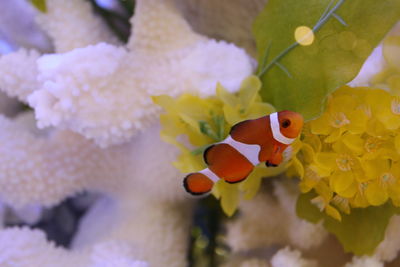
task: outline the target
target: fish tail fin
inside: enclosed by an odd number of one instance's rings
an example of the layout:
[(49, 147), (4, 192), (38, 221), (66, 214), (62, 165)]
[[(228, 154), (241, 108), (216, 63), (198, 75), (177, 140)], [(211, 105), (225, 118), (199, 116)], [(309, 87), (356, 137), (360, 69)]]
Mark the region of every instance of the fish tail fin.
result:
[(200, 195), (204, 195), (208, 193), (212, 190), (214, 183), (214, 181), (204, 174), (200, 172), (195, 172), (197, 173), (191, 173), (186, 176), (183, 181), (184, 188), (185, 188), (187, 192), (193, 195), (199, 196)]

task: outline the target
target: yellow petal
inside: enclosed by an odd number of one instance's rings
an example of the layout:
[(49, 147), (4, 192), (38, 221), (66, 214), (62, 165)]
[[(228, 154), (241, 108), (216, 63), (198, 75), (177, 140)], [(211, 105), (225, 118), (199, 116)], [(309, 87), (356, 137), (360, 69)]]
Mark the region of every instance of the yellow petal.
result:
[(309, 122), (310, 126), (311, 133), (316, 134), (322, 135), (326, 135), (330, 134), (333, 129), (333, 128), (330, 124), (329, 119), (329, 115), (326, 113), (324, 113), (318, 118)]
[(300, 178), (301, 180), (304, 176), (304, 168), (302, 163), (295, 157), (294, 157), (291, 162), (291, 164), (287, 172), (286, 173), (289, 177), (296, 176)]
[(184, 123), (180, 120), (178, 116), (175, 114), (167, 113), (169, 114), (160, 114), (160, 122), (162, 126), (162, 130), (167, 134), (175, 137), (185, 132), (186, 131), (185, 127), (186, 127)]
[(398, 35), (392, 35), (385, 38), (385, 39), (383, 43), (383, 54), (386, 60), (390, 65), (394, 67), (399, 71), (400, 69), (400, 36)]
[(165, 110), (169, 110), (174, 108), (176, 103), (176, 102), (171, 96), (165, 95), (160, 95), (158, 96), (152, 96), (152, 99), (155, 104), (159, 105), (165, 109)]
[(376, 159), (374, 160), (366, 161), (362, 161), (361, 163), (363, 168), (365, 172), (366, 177), (370, 180), (374, 180), (378, 179), (381, 174), (388, 171), (390, 166), (388, 160)]
[(352, 181), (354, 182), (346, 189), (340, 192), (338, 192), (339, 195), (344, 198), (350, 198), (354, 197), (357, 192), (358, 188), (358, 183), (356, 181)]
[(352, 200), (350, 200), (351, 205), (356, 208), (362, 208), (370, 206), (366, 198), (364, 193), (359, 191), (358, 191)]
[(249, 107), (245, 113), (248, 119), (253, 119), (268, 115), (276, 111), (274, 107), (270, 104), (263, 102), (257, 102), (249, 106)]
[(310, 186), (305, 183), (305, 180), (302, 180), (301, 182), (300, 180), (299, 187), (301, 193), (306, 193), (310, 191), (310, 190), (314, 188)]
[(349, 202), (347, 198), (344, 198), (338, 195), (337, 195), (332, 199), (331, 203), (335, 205), (338, 209), (346, 214), (350, 214), (350, 209)]
[(321, 150), (321, 145), (322, 147), (321, 141), (318, 135), (313, 134), (309, 133), (304, 136), (303, 143), (310, 145), (314, 151), (315, 152), (320, 152)]
[(353, 184), (354, 180), (353, 174), (349, 171), (337, 171), (331, 175), (330, 180), (330, 187), (336, 192), (340, 195), (341, 195), (346, 192), (347, 189)]
[(347, 113), (347, 116), (350, 121), (350, 123), (344, 128), (346, 128), (351, 132), (354, 134), (362, 134), (366, 129), (366, 124), (368, 120), (368, 116), (365, 113), (365, 112), (359, 109), (357, 110), (351, 111)]
[(221, 197), (221, 191), (222, 185), (220, 184), (225, 183), (223, 179), (219, 179), (221, 180), (217, 181), (213, 187), (212, 191), (212, 195), (217, 199), (220, 199)]
[(373, 115), (378, 116), (389, 114), (390, 110), (390, 105), (391, 97), (389, 93), (381, 89), (375, 89), (371, 90), (367, 90), (366, 93), (367, 93), (365, 99), (366, 103), (368, 104), (372, 111)]
[(218, 184), (218, 188), (220, 196), (221, 206), (225, 214), (229, 217), (233, 215), (237, 208), (239, 201), (239, 185), (237, 184), (229, 184), (224, 181), (222, 181)]
[(228, 105), (234, 108), (239, 108), (240, 106), (240, 102), (238, 98), (233, 94), (227, 91), (222, 85), (218, 83), (217, 85), (216, 92), (217, 97), (226, 105)]
[(344, 128), (334, 128), (330, 134), (324, 140), (325, 143), (332, 143), (337, 141), (342, 135), (345, 130)]
[(261, 165), (260, 165), (255, 167), (255, 168), (245, 180), (239, 184), (239, 187), (241, 191), (245, 192), (244, 198), (248, 200), (248, 199), (252, 199), (257, 193), (258, 191), (263, 177), (266, 177), (271, 176), (271, 168), (267, 168)]
[(192, 128), (190, 129), (200, 134), (201, 133), (199, 125), (199, 121), (196, 120), (186, 114), (182, 113), (180, 113), (179, 116), (182, 120), (183, 121), (190, 127)]
[(336, 153), (326, 152), (321, 152), (316, 154), (315, 158), (315, 162), (310, 167), (318, 173), (321, 177), (329, 176), (336, 167), (336, 159), (337, 155)]
[(341, 221), (342, 218), (339, 211), (335, 208), (330, 205), (327, 205), (325, 208), (325, 212), (330, 216), (335, 219), (339, 221)]
[(336, 93), (336, 94), (331, 100), (329, 103), (329, 108), (331, 113), (343, 112), (347, 114), (348, 111), (350, 111), (354, 110), (357, 104), (358, 103), (354, 100), (356, 99), (350, 95), (342, 95), (338, 94), (342, 91), (340, 91)]
[(252, 75), (254, 76), (250, 76), (243, 81), (239, 92), (239, 98), (241, 103), (241, 107), (246, 109), (252, 105), (257, 97), (258, 94), (257, 94), (261, 87), (261, 83), (260, 79), (256, 76)]
[(397, 153), (400, 153), (400, 134), (397, 134), (394, 140), (395, 150), (396, 148)]
[(228, 124), (232, 126), (244, 120), (245, 120), (245, 114), (240, 112), (238, 109), (238, 108), (228, 105), (224, 105), (223, 110), (225, 119), (228, 123)]
[(386, 114), (380, 114), (382, 115), (378, 117), (385, 127), (390, 130), (397, 130), (400, 126), (400, 115)]
[(359, 155), (363, 153), (364, 151), (364, 140), (360, 135), (350, 134), (349, 133), (344, 135), (343, 136), (341, 140), (354, 154)]
[(390, 89), (390, 91), (393, 95), (400, 96), (400, 74), (393, 74), (386, 80), (388, 85)]
[(370, 135), (376, 137), (378, 137), (387, 136), (389, 132), (386, 128), (377, 118), (373, 117), (367, 123), (366, 132)]
[(314, 187), (320, 182), (322, 178), (315, 172), (310, 168), (308, 166), (305, 171), (304, 177), (303, 180), (304, 184), (308, 186), (309, 187), (313, 188)]
[(367, 200), (371, 205), (378, 206), (383, 204), (387, 201), (388, 197), (388, 195), (387, 191), (380, 187), (378, 183), (379, 182), (374, 181), (374, 182), (369, 183), (366, 189), (365, 190), (365, 196)]
[(333, 194), (332, 189), (325, 183), (326, 182), (321, 180), (315, 187), (315, 191), (325, 200), (325, 202), (329, 203), (329, 202), (333, 196)]

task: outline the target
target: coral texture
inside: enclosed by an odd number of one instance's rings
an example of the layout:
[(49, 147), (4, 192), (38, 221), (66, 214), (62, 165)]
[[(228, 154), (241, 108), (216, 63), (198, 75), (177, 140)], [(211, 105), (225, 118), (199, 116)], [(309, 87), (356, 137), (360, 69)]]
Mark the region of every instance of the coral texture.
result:
[[(244, 50), (224, 41), (218, 41), (204, 37), (194, 32), (179, 12), (172, 0), (164, 1), (154, 0), (138, 1), (132, 19), (132, 34), (126, 46), (118, 45), (98, 18), (91, 14), (89, 4), (81, 0), (65, 1), (47, 0), (49, 12), (39, 16), (39, 22), (55, 41), (56, 54), (39, 55), (35, 52), (20, 51), (0, 58), (0, 69), (8, 74), (0, 79), (0, 84), (8, 94), (27, 102), (34, 108), (39, 127), (52, 126), (71, 129), (104, 146), (120, 143), (127, 141), (139, 130), (143, 130), (155, 121), (158, 110), (152, 103), (150, 96), (164, 94), (176, 96), (184, 92), (189, 92), (205, 96), (213, 94), (218, 81), (230, 91), (237, 91), (242, 80), (253, 72), (254, 66), (253, 60)], [(70, 32), (75, 32), (72, 39)], [(23, 68), (16, 68), (23, 64)]]
[[(177, 149), (161, 140), (157, 120), (159, 110), (150, 97), (165, 94), (174, 97), (187, 93), (203, 97), (213, 95), (218, 82), (231, 93), (238, 91), (243, 80), (254, 72), (255, 66), (253, 58), (243, 49), (227, 41), (243, 45), (251, 55), (255, 45), (249, 34), (251, 16), (262, 8), (264, 0), (232, 1), (136, 0), (135, 15), (131, 18), (132, 32), (127, 43), (123, 44), (93, 11), (89, 2), (84, 0), (47, 0), (47, 13), (32, 12), (38, 23), (53, 42), (54, 52), (42, 54), (49, 46), (32, 49), (32, 45), (0, 57), (0, 91), (29, 105), (32, 110), (11, 118), (0, 114), (0, 266), (11, 267), (53, 266), (108, 267), (186, 266), (192, 211), (192, 199), (187, 198), (182, 187), (182, 175), (170, 164), (177, 158)], [(272, 182), (273, 192), (260, 193), (251, 201), (241, 202), (239, 216), (227, 224), (227, 242), (232, 249), (232, 255), (245, 255), (242, 266), (294, 267), (316, 267), (316, 261), (308, 259), (309, 250), (315, 250), (324, 254), (323, 243), (330, 241), (321, 225), (314, 225), (299, 219), (295, 214), (297, 185), (291, 182)], [(54, 206), (83, 191), (98, 194), (98, 198), (81, 220), (69, 248), (58, 247), (46, 240), (45, 232), (24, 227), (6, 227), (4, 217), (9, 205), (17, 217), (29, 224), (36, 223), (43, 209)], [(391, 219), (385, 239), (371, 257), (355, 257), (345, 267), (371, 266), (379, 267), (396, 257), (400, 244), (396, 237), (399, 231), (398, 216)], [(15, 116), (16, 102), (0, 95), (0, 112)], [(366, 65), (355, 84), (368, 84), (373, 66)], [(265, 248), (269, 249), (270, 254), (252, 258), (251, 253)], [(379, 63), (379, 48), (368, 64)], [(231, 109), (231, 116), (244, 112)], [(225, 9), (230, 19), (224, 19)], [(193, 29), (212, 36), (204, 36)]]
[(135, 14), (132, 18), (132, 34), (126, 46), (119, 42), (101, 19), (94, 14), (89, 3), (83, 0), (47, 0), (47, 13), (37, 13), (37, 21), (53, 41), (55, 52), (42, 55), (36, 50), (22, 49), (0, 57), (0, 90), (30, 105), (40, 128), (53, 126), (41, 131), (32, 127), (33, 119), (32, 113), (21, 115), (14, 119), (0, 116), (0, 195), (2, 200), (17, 211), (33, 211), (23, 220), (34, 222), (40, 212), (40, 207), (51, 207), (71, 196), (84, 191), (100, 193), (100, 197), (81, 221), (70, 250), (59, 248), (48, 242), (42, 232), (25, 228), (6, 228), (0, 232), (2, 251), (0, 261), (2, 266), (141, 266), (185, 266), (190, 219), (191, 204), (181, 187), (181, 175), (171, 164), (177, 154), (176, 149), (161, 141), (156, 121), (158, 109), (152, 102), (151, 95), (166, 94), (176, 96), (186, 91), (203, 96), (213, 94), (218, 81), (231, 91), (238, 90), (242, 80), (254, 70), (254, 60), (242, 49), (230, 43), (207, 38), (194, 32), (175, 5), (175, 1), (151, 0), (136, 1)]
[[(298, 218), (295, 213), (295, 207), (296, 197), (299, 193), (296, 189), (296, 184), (283, 184), (274, 182), (276, 199), (268, 193), (258, 194), (252, 201), (243, 201), (241, 205), (241, 217), (228, 225), (228, 230), (227, 241), (234, 251), (243, 251), (268, 247), (272, 245), (281, 245), (290, 244), (294, 246), (305, 250), (319, 245), (323, 242), (327, 235), (321, 225), (314, 225)], [(262, 224), (258, 223), (260, 221), (264, 222)]]

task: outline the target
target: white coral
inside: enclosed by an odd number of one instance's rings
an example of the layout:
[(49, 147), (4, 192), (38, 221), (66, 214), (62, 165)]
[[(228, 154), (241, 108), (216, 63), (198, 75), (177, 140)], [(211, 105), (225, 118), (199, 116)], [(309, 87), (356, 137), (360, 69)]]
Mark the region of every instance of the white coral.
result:
[(158, 195), (159, 199), (175, 200), (183, 198), (184, 193), (181, 187), (181, 175), (170, 163), (176, 157), (177, 149), (161, 141), (159, 134), (159, 127), (155, 126), (138, 135), (130, 144), (101, 149), (91, 142), (80, 136), (69, 131), (58, 131), (39, 136), (29, 131), (30, 127), (24, 120), (24, 115), (20, 120), (12, 121), (0, 115), (0, 139), (2, 143), (0, 147), (0, 194), (3, 200), (15, 207), (20, 207), (32, 203), (42, 204), (48, 206), (56, 204), (66, 197), (85, 190), (102, 192), (113, 195), (119, 195), (126, 190), (145, 190), (151, 194)]
[(96, 16), (90, 6), (90, 2), (79, 0), (46, 0), (46, 5), (47, 9), (46, 13), (38, 13), (37, 20), (39, 24), (50, 36), (53, 40), (56, 52), (60, 53), (69, 51), (75, 48), (83, 47), (89, 45), (95, 44), (102, 41), (117, 44), (119, 43), (111, 31), (100, 17)]
[(327, 233), (321, 224), (315, 224), (311, 223), (299, 218), (296, 213), (296, 203), (299, 193), (297, 184), (290, 181), (284, 182), (278, 182), (274, 183), (275, 188), (274, 192), (277, 197), (278, 198), (282, 208), (286, 211), (288, 218), (286, 219), (288, 224), (288, 232), (289, 238), (292, 244), (297, 247), (306, 250), (315, 247), (319, 246), (327, 237)]
[[(170, 163), (176, 156), (176, 149), (161, 141), (158, 133), (159, 127), (152, 127), (135, 137), (131, 144), (104, 149), (101, 149), (91, 142), (76, 134), (66, 131), (59, 131), (39, 135), (28, 132), (29, 126), (23, 118), (13, 121), (3, 118), (0, 140), (14, 140), (6, 145), (2, 141), (0, 167), (1, 165), (0, 194), (5, 201), (15, 207), (36, 203), (50, 206), (77, 192), (84, 190), (104, 193), (108, 196), (96, 204), (81, 222), (80, 230), (75, 239), (73, 247), (77, 252), (93, 248), (101, 242), (121, 241), (131, 248), (137, 248), (135, 255), (152, 263), (170, 262), (170, 266), (184, 266), (186, 261), (187, 237), (189, 224), (188, 203), (182, 204), (185, 194), (181, 187), (181, 176)], [(59, 250), (52, 250), (48, 253), (57, 254)], [(153, 253), (158, 253), (159, 257), (153, 257)], [(15, 246), (22, 245), (18, 242)]]
[(151, 263), (151, 266), (185, 266), (187, 245), (188, 240), (187, 238), (190, 222), (188, 218), (190, 211), (190, 205), (181, 203), (172, 203), (167, 201), (162, 203), (152, 197), (150, 198), (145, 194), (136, 193), (125, 196), (125, 199), (121, 199), (113, 200), (109, 198), (105, 198), (101, 200), (86, 214), (80, 225), (79, 230), (73, 242), (72, 249), (80, 251), (93, 246), (100, 242), (109, 242), (114, 240), (128, 244), (133, 248), (136, 256)]
[(377, 259), (373, 257), (364, 256), (362, 257), (353, 257), (352, 261), (346, 264), (344, 267), (382, 267), (385, 265)]
[(86, 251), (72, 252), (62, 248), (57, 247), (53, 244), (48, 242), (43, 232), (26, 228), (9, 228), (0, 232), (0, 247), (1, 251), (0, 258), (0, 265), (3, 267), (35, 267), (39, 266), (44, 267), (72, 267), (141, 267), (149, 266), (143, 261), (135, 260), (130, 250), (130, 247), (123, 243), (113, 243), (109, 242), (101, 243)]
[(398, 254), (400, 250), (400, 239), (398, 238), (400, 234), (400, 216), (396, 215), (390, 219), (390, 220), (387, 228), (385, 233), (385, 237), (383, 241), (379, 244), (374, 253), (374, 256), (378, 259), (382, 260), (383, 261), (391, 261), (395, 259)]
[(147, 267), (150, 265), (144, 261), (140, 261), (133, 259), (132, 254), (135, 254), (132, 251), (131, 246), (121, 242), (106, 242), (95, 245), (92, 250), (90, 258), (92, 262), (88, 267)]
[(317, 262), (313, 260), (305, 259), (304, 260), (301, 256), (301, 252), (297, 250), (290, 250), (289, 247), (280, 250), (272, 257), (271, 262), (272, 267), (317, 267)]
[(26, 102), (26, 97), (39, 87), (37, 79), (38, 72), (36, 62), (40, 55), (37, 51), (33, 50), (28, 51), (24, 49), (21, 49), (16, 52), (11, 53), (1, 56), (0, 61), (0, 70), (2, 75), (0, 77), (0, 90), (6, 93), (10, 96), (15, 97), (24, 102)]
[(259, 193), (252, 201), (242, 201), (240, 208), (242, 216), (235, 221), (229, 224), (228, 231), (227, 241), (234, 251), (243, 251), (277, 245), (290, 244), (298, 248), (306, 250), (319, 245), (325, 240), (327, 233), (320, 224), (315, 225), (298, 218), (295, 212), (296, 197), (300, 194), (296, 188), (296, 184), (276, 182), (274, 191), (278, 199), (266, 193)]
[[(0, 70), (4, 70), (5, 76), (0, 78), (1, 89), (10, 95), (17, 96), (24, 101), (29, 93), (29, 104), (35, 109), (39, 127), (54, 126), (72, 130), (104, 146), (126, 142), (140, 130), (145, 129), (155, 121), (158, 110), (152, 102), (151, 95), (167, 94), (176, 96), (184, 92), (189, 92), (203, 96), (209, 96), (215, 93), (215, 87), (218, 81), (230, 91), (237, 91), (242, 80), (253, 72), (254, 61), (244, 50), (226, 42), (209, 39), (194, 32), (175, 6), (175, 1), (148, 0), (137, 1), (132, 21), (133, 25), (132, 34), (126, 47), (115, 46), (107, 33), (98, 18), (91, 14), (89, 4), (81, 0), (66, 1), (48, 0), (49, 13), (39, 15), (39, 21), (55, 40), (56, 51), (66, 53), (50, 54), (40, 57), (32, 51), (29, 55), (24, 50), (0, 58)], [(23, 68), (14, 68), (13, 65), (20, 65), (25, 58), (27, 62)]]
[(79, 135), (66, 131), (55, 132), (47, 136), (36, 136), (28, 131), (26, 125), (11, 121), (4, 117), (0, 117), (0, 139), (2, 143), (0, 147), (0, 193), (4, 201), (15, 207), (20, 207), (32, 203), (47, 205), (54, 205), (66, 197), (76, 192), (82, 191), (92, 181), (93, 186), (97, 187), (102, 181), (107, 184), (108, 191), (113, 190), (118, 182), (111, 178), (120, 176), (120, 166), (124, 161), (112, 152), (113, 150), (103, 151)]
[[(0, 116), (0, 197), (7, 203), (21, 210), (28, 205), (52, 206), (70, 196), (82, 191), (100, 192), (102, 196), (82, 219), (70, 250), (59, 248), (46, 241), (42, 232), (25, 228), (4, 229), (0, 231), (0, 266), (38, 266), (116, 267), (129, 266), (186, 266), (186, 257), (191, 208), (182, 189), (182, 177), (169, 163), (175, 159), (176, 150), (159, 139), (159, 127), (154, 122), (159, 110), (151, 103), (150, 95), (167, 94), (175, 96), (185, 92), (206, 96), (214, 94), (215, 84), (219, 82), (232, 92), (238, 89), (242, 79), (254, 71), (253, 60), (242, 49), (223, 41), (217, 41), (195, 33), (183, 17), (174, 0), (138, 0), (132, 21), (133, 29), (128, 43), (124, 46), (116, 40), (100, 19), (93, 14), (89, 4), (82, 0), (47, 0), (49, 13), (38, 15), (39, 24), (53, 37), (56, 53), (45, 55), (23, 49), (0, 58), (0, 90), (31, 104), (41, 127), (55, 126), (47, 132), (33, 131), (25, 117), (11, 120)], [(276, 183), (274, 194), (262, 194), (241, 206), (242, 216), (228, 227), (228, 242), (236, 253), (273, 245), (289, 245), (304, 250), (317, 246), (326, 238), (326, 232), (318, 225), (313, 225), (296, 218), (294, 211), (296, 193), (291, 186)], [(271, 260), (272, 267), (315, 266), (315, 262), (301, 258), (301, 252), (286, 248), (279, 251)], [(351, 266), (363, 263), (381, 267), (379, 260), (391, 259), (397, 252), (398, 242), (388, 237), (376, 254), (376, 258), (354, 259)], [(270, 265), (264, 260), (247, 261), (248, 265)], [(391, 223), (388, 233), (397, 233), (397, 227)], [(36, 213), (24, 218), (34, 221)], [(105, 148), (100, 148), (92, 140)]]
[(54, 244), (47, 242), (44, 233), (38, 230), (31, 230), (27, 228), (8, 228), (0, 232), (0, 265), (4, 267), (12, 267), (16, 266), (21, 267), (28, 267), (39, 266), (48, 267), (55, 266), (56, 263), (58, 267), (78, 266), (81, 264), (75, 260), (76, 258), (65, 250), (64, 249), (55, 247)]

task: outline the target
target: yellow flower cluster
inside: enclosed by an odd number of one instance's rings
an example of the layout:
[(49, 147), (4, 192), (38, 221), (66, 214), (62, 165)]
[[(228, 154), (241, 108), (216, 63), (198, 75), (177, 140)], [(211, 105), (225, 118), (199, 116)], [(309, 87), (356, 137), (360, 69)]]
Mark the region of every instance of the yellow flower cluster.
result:
[(390, 199), (395, 206), (400, 206), (400, 98), (384, 90), (365, 88), (352, 88), (345, 86), (335, 92), (328, 100), (326, 111), (318, 118), (306, 124), (302, 137), (301, 149), (297, 155), (291, 171), (301, 176), (300, 188), (303, 193), (314, 189), (318, 196), (312, 200), (319, 208), (336, 219), (341, 220), (340, 211), (349, 214), (352, 208), (381, 205)]
[[(226, 138), (231, 127), (238, 122), (249, 119), (253, 119), (267, 115), (275, 111), (273, 107), (269, 104), (262, 102), (258, 92), (261, 87), (261, 81), (255, 76), (251, 76), (244, 80), (238, 93), (234, 94), (228, 92), (219, 84), (216, 89), (216, 96), (205, 99), (195, 96), (189, 94), (185, 94), (176, 99), (165, 95), (153, 97), (154, 102), (162, 107), (166, 112), (160, 115), (160, 120), (163, 127), (161, 134), (163, 140), (175, 145), (180, 149), (181, 153), (174, 165), (182, 172), (182, 180), (186, 173), (195, 172), (207, 168), (202, 157), (203, 152), (207, 146), (213, 143), (221, 141)], [(281, 166), (277, 168), (266, 168), (263, 164), (259, 164), (246, 180), (241, 183), (235, 184), (229, 184), (221, 180), (215, 185), (212, 192), (214, 196), (220, 199), (222, 208), (227, 215), (232, 215), (237, 207), (240, 195), (243, 195), (245, 199), (250, 199), (256, 194), (259, 188), (262, 177), (274, 176), (283, 171), (286, 166)]]

